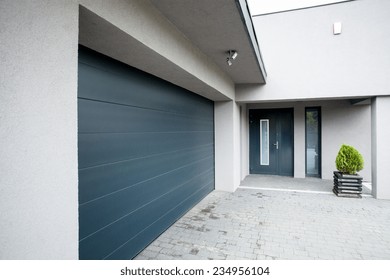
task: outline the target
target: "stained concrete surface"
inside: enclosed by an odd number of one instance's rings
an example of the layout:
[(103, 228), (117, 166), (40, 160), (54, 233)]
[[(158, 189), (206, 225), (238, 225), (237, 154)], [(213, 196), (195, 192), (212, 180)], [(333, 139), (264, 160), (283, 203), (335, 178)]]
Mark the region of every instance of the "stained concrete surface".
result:
[[(159, 260), (172, 259), (307, 259), (349, 259), (353, 260), (390, 259), (390, 200), (377, 200), (368, 195), (360, 199), (338, 197), (329, 191), (317, 192), (308, 187), (312, 179), (293, 182), (303, 182), (301, 186), (304, 190), (268, 190), (252, 188), (240, 188), (234, 193), (214, 191), (187, 213), (136, 257), (136, 259), (155, 259)], [(274, 187), (291, 178), (264, 178), (265, 182), (271, 180)], [(249, 185), (252, 178), (245, 181)]]

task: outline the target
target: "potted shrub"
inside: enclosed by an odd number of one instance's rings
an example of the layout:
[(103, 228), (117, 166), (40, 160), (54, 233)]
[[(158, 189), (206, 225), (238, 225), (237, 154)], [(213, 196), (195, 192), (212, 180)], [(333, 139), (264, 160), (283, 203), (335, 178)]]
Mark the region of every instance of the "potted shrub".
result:
[(334, 186), (333, 191), (337, 196), (352, 197), (357, 197), (361, 198), (362, 188), (362, 178), (357, 172), (363, 169), (364, 165), (364, 161), (362, 156), (354, 147), (347, 145), (343, 144), (340, 149), (336, 158), (336, 167), (338, 171), (334, 171)]

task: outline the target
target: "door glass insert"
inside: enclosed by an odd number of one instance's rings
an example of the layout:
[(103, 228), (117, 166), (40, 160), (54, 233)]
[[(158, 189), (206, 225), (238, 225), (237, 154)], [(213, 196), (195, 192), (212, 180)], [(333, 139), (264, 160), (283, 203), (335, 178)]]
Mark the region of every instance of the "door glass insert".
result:
[(267, 119), (261, 119), (260, 122), (260, 164), (263, 165), (269, 165), (269, 120)]
[(306, 176), (311, 177), (321, 177), (321, 165), (320, 167), (321, 159), (321, 127), (320, 112), (320, 108), (306, 108), (306, 114), (305, 118), (306, 126)]

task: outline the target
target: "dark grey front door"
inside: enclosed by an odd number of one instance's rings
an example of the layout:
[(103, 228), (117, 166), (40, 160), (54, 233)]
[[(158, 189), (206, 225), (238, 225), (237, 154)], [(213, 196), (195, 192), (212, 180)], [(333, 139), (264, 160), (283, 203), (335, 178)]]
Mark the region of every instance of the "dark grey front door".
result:
[(253, 109), (249, 111), (250, 133), (250, 174), (266, 174), (288, 176), (293, 176), (293, 109)]

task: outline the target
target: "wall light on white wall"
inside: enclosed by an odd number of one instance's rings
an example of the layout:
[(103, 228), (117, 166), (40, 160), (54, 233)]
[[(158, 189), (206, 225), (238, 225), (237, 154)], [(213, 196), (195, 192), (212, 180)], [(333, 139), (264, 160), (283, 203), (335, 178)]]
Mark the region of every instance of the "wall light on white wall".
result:
[(337, 35), (341, 34), (342, 28), (342, 23), (340, 22), (335, 22), (333, 25), (333, 31), (334, 35)]

